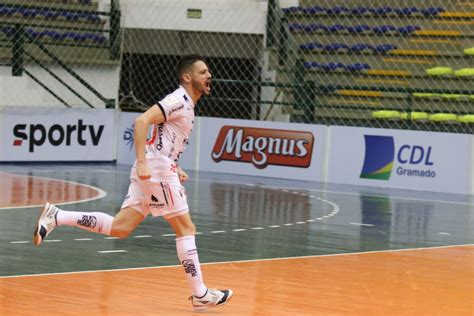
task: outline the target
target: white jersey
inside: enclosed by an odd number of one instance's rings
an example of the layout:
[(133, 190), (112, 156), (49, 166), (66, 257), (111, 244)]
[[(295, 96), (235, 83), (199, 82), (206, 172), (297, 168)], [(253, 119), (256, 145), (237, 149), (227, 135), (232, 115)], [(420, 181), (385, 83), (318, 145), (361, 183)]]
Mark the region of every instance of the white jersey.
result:
[(155, 105), (160, 107), (165, 117), (165, 122), (153, 126), (151, 137), (146, 141), (147, 161), (159, 160), (163, 163), (176, 163), (188, 143), (189, 137), (194, 125), (194, 102), (181, 85), (180, 87), (160, 101)]

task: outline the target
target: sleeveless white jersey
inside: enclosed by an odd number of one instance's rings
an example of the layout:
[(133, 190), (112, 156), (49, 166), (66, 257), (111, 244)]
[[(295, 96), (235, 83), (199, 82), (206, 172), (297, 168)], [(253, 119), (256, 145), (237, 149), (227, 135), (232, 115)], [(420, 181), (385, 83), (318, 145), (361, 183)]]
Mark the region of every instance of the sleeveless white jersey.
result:
[(147, 161), (152, 163), (151, 168), (157, 166), (154, 162), (160, 164), (165, 163), (164, 169), (171, 164), (176, 163), (188, 143), (189, 137), (194, 125), (194, 102), (181, 85), (180, 87), (160, 101), (155, 105), (160, 107), (165, 117), (165, 122), (153, 125), (151, 135), (146, 144), (146, 155)]

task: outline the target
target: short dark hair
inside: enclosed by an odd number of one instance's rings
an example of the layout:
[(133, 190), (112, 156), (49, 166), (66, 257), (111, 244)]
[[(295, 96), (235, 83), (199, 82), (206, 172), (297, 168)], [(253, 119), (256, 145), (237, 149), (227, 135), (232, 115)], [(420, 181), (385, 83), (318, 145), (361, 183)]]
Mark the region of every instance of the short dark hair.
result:
[(178, 81), (181, 82), (181, 77), (184, 73), (190, 69), (195, 62), (200, 61), (206, 62), (202, 56), (197, 54), (189, 54), (191, 55), (186, 55), (182, 57), (178, 63), (177, 69), (177, 73)]

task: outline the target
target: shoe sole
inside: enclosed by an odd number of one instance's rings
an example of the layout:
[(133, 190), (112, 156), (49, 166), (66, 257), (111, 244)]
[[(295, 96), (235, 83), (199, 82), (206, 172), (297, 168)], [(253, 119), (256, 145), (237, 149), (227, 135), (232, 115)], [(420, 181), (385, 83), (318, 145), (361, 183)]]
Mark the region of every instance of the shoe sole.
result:
[(34, 235), (33, 236), (33, 243), (36, 245), (34, 246), (39, 246), (42, 242), (43, 240), (39, 232), (40, 228), (40, 221), (43, 215), (49, 208), (50, 204), (47, 202), (46, 202), (43, 207), (43, 209), (39, 217), (38, 216), (37, 224)]
[(222, 306), (226, 304), (230, 301), (233, 296), (233, 291), (229, 289), (229, 294), (227, 300), (225, 302), (218, 305), (212, 305), (200, 307), (194, 307), (193, 305), (193, 311), (198, 312), (204, 311), (210, 308), (218, 307)]

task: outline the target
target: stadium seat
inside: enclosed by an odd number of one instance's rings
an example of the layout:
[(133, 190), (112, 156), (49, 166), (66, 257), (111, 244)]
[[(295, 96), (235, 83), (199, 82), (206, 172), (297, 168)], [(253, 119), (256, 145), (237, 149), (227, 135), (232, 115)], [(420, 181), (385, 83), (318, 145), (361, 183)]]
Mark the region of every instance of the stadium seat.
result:
[(392, 50), (397, 49), (397, 46), (390, 44), (381, 44), (383, 45), (379, 45), (373, 48), (373, 50), (375, 53), (379, 53), (381, 54), (389, 52)]
[(376, 118), (385, 119), (396, 119), (400, 118), (400, 113), (399, 111), (391, 110), (380, 110), (378, 111), (373, 111), (372, 113), (372, 117)]
[(399, 27), (397, 30), (398, 33), (402, 35), (409, 35), (415, 32), (416, 31), (421, 30), (421, 27), (414, 25), (407, 25), (409, 26)]
[(390, 7), (381, 7), (379, 8), (370, 8), (368, 9), (371, 14), (377, 16), (385, 16), (395, 11)]
[(389, 25), (384, 25), (380, 26), (377, 26), (372, 28), (372, 31), (376, 34), (384, 34), (389, 32), (393, 32), (397, 31), (397, 28), (395, 26)]
[(351, 9), (351, 14), (356, 15), (356, 16), (359, 15), (363, 15), (369, 13), (370, 13), (370, 12), (369, 8), (365, 7), (358, 7)]
[(420, 11), (422, 15), (423, 15), (426, 17), (434, 17), (439, 15), (441, 13), (446, 11), (443, 8), (439, 7), (431, 7), (429, 8), (423, 9)]
[(453, 69), (449, 67), (433, 67), (435, 68), (426, 69), (426, 74), (430, 76), (435, 76), (448, 75), (453, 74)]
[(341, 32), (342, 31), (346, 31), (347, 29), (344, 25), (336, 24), (335, 25), (329, 26), (327, 29), (328, 32), (333, 33)]
[(355, 64), (350, 64), (345, 66), (345, 70), (349, 72), (360, 72), (362, 71), (371, 69), (370, 65), (365, 63), (353, 63)]
[(352, 45), (349, 49), (350, 52), (359, 53), (357, 52), (362, 52), (367, 50), (371, 50), (371, 52), (374, 48), (374, 47), (368, 44), (354, 44), (356, 45)]
[(302, 11), (303, 13), (313, 15), (326, 14), (326, 9), (323, 8), (318, 6), (313, 6), (315, 7), (310, 7), (302, 8)]
[(439, 95), (442, 99), (451, 100), (462, 100), (469, 99), (469, 95), (461, 94), (441, 94)]
[(435, 113), (437, 114), (433, 114), (429, 115), (429, 119), (430, 121), (441, 122), (450, 122), (457, 121), (457, 115), (452, 113)]
[(327, 52), (345, 51), (347, 51), (349, 50), (349, 46), (344, 44), (339, 43), (335, 43), (333, 44), (329, 44), (324, 46), (324, 50)]
[(433, 93), (423, 93), (415, 92), (411, 94), (413, 95), (412, 96), (416, 98), (431, 98), (435, 96), (435, 94)]
[(474, 47), (470, 47), (472, 48), (468, 48), (464, 49), (464, 54), (467, 55), (474, 55)]
[(300, 7), (287, 7), (289, 8), (284, 8), (282, 9), (283, 13), (288, 14), (292, 14), (301, 12), (300, 11)]
[(415, 111), (413, 112), (405, 112), (400, 114), (400, 118), (402, 119), (421, 120), (428, 120), (429, 116), (428, 113), (424, 112), (419, 112)]
[(343, 15), (351, 12), (350, 11), (348, 8), (344, 7), (337, 6), (339, 7), (335, 7), (327, 9), (326, 10), (326, 14), (329, 15)]
[(360, 33), (369, 32), (373, 29), (369, 26), (364, 24), (360, 25), (354, 26), (347, 26), (346, 29), (349, 33)]
[(454, 75), (458, 77), (463, 77), (474, 76), (474, 68), (463, 68), (465, 69), (461, 69), (454, 71)]
[(474, 114), (468, 114), (466, 115), (462, 115), (458, 116), (458, 122), (465, 123), (474, 123)]
[(410, 16), (419, 12), (419, 10), (415, 7), (407, 7), (403, 8), (398, 8), (394, 9), (395, 14), (396, 14), (399, 16)]

